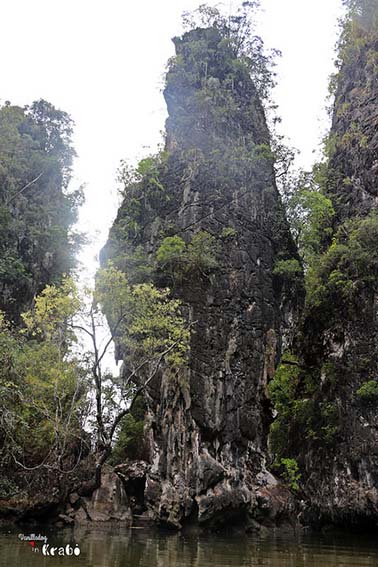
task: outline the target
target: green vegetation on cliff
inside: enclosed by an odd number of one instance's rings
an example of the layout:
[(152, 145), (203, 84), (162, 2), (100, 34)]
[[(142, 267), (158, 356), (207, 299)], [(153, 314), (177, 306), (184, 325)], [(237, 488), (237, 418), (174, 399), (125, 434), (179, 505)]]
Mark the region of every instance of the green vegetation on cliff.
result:
[[(169, 290), (156, 288), (142, 276), (128, 282), (125, 275), (109, 265), (97, 275), (97, 289), (80, 297), (72, 276), (80, 238), (73, 229), (78, 207), (82, 201), (82, 191), (70, 192), (68, 188), (74, 151), (71, 142), (73, 122), (68, 115), (42, 100), (22, 109), (6, 103), (0, 110), (0, 461), (3, 477), (1, 488), (4, 497), (25, 497), (34, 490), (38, 492), (44, 483), (53, 483), (63, 475), (68, 478), (56, 490), (67, 490), (73, 480), (96, 475), (94, 485), (98, 483), (102, 465), (112, 450), (116, 434), (120, 428), (120, 443), (129, 448), (127, 431), (140, 432), (139, 422), (135, 424), (134, 400), (145, 381), (152, 380), (163, 364), (173, 373), (185, 361), (188, 344), (188, 326), (181, 316), (180, 301), (169, 298)], [(154, 159), (148, 157), (140, 163), (131, 181), (136, 184), (143, 177), (147, 178), (145, 199), (162, 192)], [(117, 378), (103, 371), (103, 359), (115, 335), (128, 361), (122, 376)], [(141, 247), (134, 252), (132, 261), (137, 269), (148, 275), (148, 265)], [(106, 329), (99, 305), (108, 312), (110, 328), (109, 340), (102, 345), (97, 333)], [(92, 342), (92, 349), (80, 345), (83, 333)], [(159, 164), (165, 161), (161, 153)]]
[[(199, 274), (206, 278), (221, 265), (223, 255), (230, 247), (231, 238), (237, 238), (237, 228), (226, 225), (216, 233), (211, 225), (212, 210), (222, 216), (235, 206), (232, 191), (241, 186), (248, 192), (247, 185), (253, 180), (260, 187), (274, 184), (274, 169), (282, 166), (282, 148), (272, 149), (275, 143), (265, 123), (263, 102), (269, 99), (271, 88), (274, 84), (274, 59), (278, 52), (264, 50), (262, 39), (253, 34), (255, 13), (260, 2), (244, 2), (236, 14), (225, 17), (219, 9), (203, 5), (193, 12), (184, 15), (184, 26), (187, 31), (181, 38), (173, 38), (177, 54), (169, 61), (164, 93), (169, 113), (165, 148), (155, 155), (142, 159), (134, 169), (123, 162), (119, 171), (119, 181), (123, 200), (106, 246), (102, 252), (102, 261), (104, 265), (108, 257), (136, 283), (152, 281), (158, 285), (168, 285), (174, 288), (191, 278), (197, 279)], [(286, 251), (281, 251), (281, 261), (290, 260), (294, 247), (287, 241), (287, 227), (282, 210), (275, 204), (269, 213), (273, 237), (278, 249), (285, 242)], [(183, 184), (189, 185), (194, 182), (198, 187), (199, 202), (187, 204), (181, 209), (180, 201)], [(178, 213), (189, 217), (185, 227), (179, 226)], [(264, 205), (269, 210), (268, 199), (274, 199), (276, 190), (272, 187)], [(201, 194), (206, 192), (206, 202), (201, 202)]]
[[(118, 459), (139, 444), (142, 428), (146, 428), (151, 453), (149, 463), (159, 463), (156, 472), (148, 472), (147, 490), (156, 491), (146, 497), (161, 522), (179, 527), (195, 506), (202, 522), (222, 515), (218, 503), (226, 518), (230, 507), (244, 515), (245, 505), (240, 496), (254, 490), (249, 468), (251, 458), (255, 471), (262, 470), (271, 413), (265, 385), (273, 375), (275, 365), (280, 355), (282, 329), (291, 326), (303, 297), (303, 267), (292, 238), (275, 181), (276, 173), (284, 168), (283, 158), (289, 156), (276, 142), (267, 125), (265, 112), (274, 78), (272, 67), (274, 53), (265, 53), (261, 39), (252, 34), (256, 2), (245, 2), (238, 14), (224, 17), (217, 8), (201, 7), (186, 19), (186, 32), (180, 37), (174, 38), (175, 54), (169, 61), (164, 92), (168, 112), (164, 150), (143, 160), (134, 169), (122, 164), (120, 174), (122, 202), (101, 256), (101, 263), (106, 268), (109, 260), (135, 285), (151, 283), (159, 289), (169, 287), (169, 298), (179, 299), (183, 318), (191, 323), (188, 358), (176, 374), (160, 373), (155, 384), (144, 392), (149, 418), (144, 422), (129, 416), (123, 422), (117, 447)], [(300, 473), (289, 459), (283, 466), (288, 484), (295, 490)], [(128, 365), (128, 349), (116, 338), (118, 356)], [(229, 480), (235, 500), (231, 494), (224, 488)], [(254, 455), (247, 456), (248, 447), (255, 447)], [(315, 230), (321, 232), (325, 223), (319, 222)], [(111, 312), (105, 307), (108, 320), (112, 320)]]
[[(87, 297), (80, 297), (73, 280), (66, 277), (60, 286), (48, 285), (34, 300), (33, 308), (20, 316), (24, 324), (18, 329), (11, 326), (4, 313), (0, 313), (0, 463), (5, 477), (18, 479), (24, 487), (33, 480), (46, 478), (46, 474), (73, 476), (79, 474), (85, 457), (92, 453), (92, 469), (89, 474), (96, 477), (93, 487), (100, 481), (102, 466), (112, 452), (116, 434), (120, 430), (115, 459), (126, 449), (130, 449), (130, 456), (137, 451), (135, 437), (140, 438), (143, 430), (141, 410), (137, 411), (140, 395), (147, 383), (152, 381), (163, 365), (173, 373), (185, 362), (188, 349), (188, 327), (180, 315), (180, 301), (168, 299), (168, 290), (158, 290), (151, 284), (129, 285), (123, 273), (110, 266), (98, 274), (96, 291)], [(126, 366), (120, 378), (103, 371), (103, 359), (114, 337), (124, 350)], [(100, 329), (105, 330), (105, 324), (100, 311), (100, 304), (107, 312), (110, 324), (110, 338), (104, 343), (97, 338)], [(91, 338), (92, 350), (78, 351), (79, 332), (84, 333)], [(71, 479), (58, 488), (64, 490), (70, 486)]]
[(27, 107), (23, 108), (6, 103), (0, 109), (0, 307), (18, 322), (21, 311), (30, 307), (34, 295), (42, 290), (48, 283), (59, 283), (63, 275), (71, 272), (74, 267), (79, 238), (73, 229), (78, 206), (82, 201), (82, 191), (68, 191), (68, 185), (70, 180), (72, 160), (75, 154), (71, 142), (73, 123), (69, 116), (45, 101), (40, 100)]
[[(0, 466), (0, 498), (24, 497), (33, 487), (33, 471), (44, 471), (46, 480), (57, 483), (66, 474), (76, 481), (92, 476), (86, 495), (100, 485), (103, 463), (119, 464), (131, 458), (155, 462), (151, 503), (160, 521), (177, 526), (195, 512), (204, 522), (236, 510), (245, 518), (247, 496), (262, 488), (253, 483), (267, 462), (291, 490), (319, 500), (326, 494), (329, 509), (354, 487), (361, 501), (375, 476), (378, 385), (376, 311), (378, 291), (377, 136), (378, 0), (345, 0), (347, 11), (338, 48), (337, 72), (331, 84), (335, 97), (331, 132), (325, 141), (324, 158), (310, 173), (300, 172), (295, 181), (285, 185), (281, 201), (275, 182), (277, 172), (291, 158), (267, 127), (265, 113), (274, 79), (272, 54), (265, 53), (261, 39), (253, 34), (253, 15), (258, 2), (244, 2), (237, 14), (225, 18), (218, 9), (204, 6), (185, 16), (186, 32), (174, 41), (176, 53), (168, 63), (164, 94), (169, 112), (164, 149), (143, 159), (133, 168), (122, 162), (118, 176), (123, 201), (103, 252), (94, 290), (80, 298), (72, 277), (79, 238), (72, 229), (82, 194), (68, 190), (74, 153), (71, 143), (72, 120), (42, 99), (23, 109), (7, 103), (0, 108)], [(118, 378), (103, 369), (103, 362), (113, 340), (123, 366)], [(91, 341), (92, 348), (79, 355), (80, 332)], [(99, 337), (105, 328), (104, 313), (109, 323), (109, 336), (101, 343)], [(354, 505), (352, 497), (341, 513), (344, 522)], [(78, 472), (86, 457), (91, 469)], [(153, 484), (165, 487), (158, 496)]]
[[(328, 514), (331, 508), (334, 520), (346, 521), (355, 514), (368, 518), (370, 513), (364, 495), (372, 486), (359, 472), (365, 466), (370, 479), (376, 474), (376, 467), (370, 456), (375, 452), (375, 412), (377, 396), (377, 342), (376, 305), (378, 290), (377, 240), (378, 236), (376, 154), (377, 75), (378, 2), (374, 0), (347, 0), (338, 49), (337, 72), (331, 83), (334, 100), (331, 131), (325, 142), (324, 161), (309, 175), (302, 175), (285, 196), (291, 227), (305, 265), (306, 301), (301, 323), (296, 330), (291, 353), (284, 354), (269, 389), (277, 415), (271, 429), (271, 446), (277, 459), (294, 458), (298, 462), (302, 476), (300, 481), (317, 513)], [(285, 273), (288, 278), (295, 276), (295, 265), (278, 264), (275, 271)], [(332, 461), (332, 469), (325, 466), (326, 461)]]

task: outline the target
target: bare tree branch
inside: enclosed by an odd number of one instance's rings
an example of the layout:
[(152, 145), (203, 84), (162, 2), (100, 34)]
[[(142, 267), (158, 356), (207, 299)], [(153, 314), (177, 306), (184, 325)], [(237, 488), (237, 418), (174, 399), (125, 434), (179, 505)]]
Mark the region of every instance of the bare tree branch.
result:
[[(159, 355), (156, 365), (152, 373), (148, 378), (137, 390), (134, 395), (128, 408), (126, 408), (118, 413), (114, 420), (109, 433), (109, 438), (111, 442), (117, 427), (124, 416), (131, 412), (134, 405), (138, 397), (147, 387), (156, 375), (165, 356), (175, 348), (180, 341), (181, 337), (173, 343), (164, 351)], [(127, 379), (127, 383), (130, 383), (131, 379), (135, 376), (142, 366), (151, 361), (145, 361), (142, 365), (132, 372)], [(193, 322), (187, 327), (189, 328), (197, 323)]]
[(40, 179), (44, 172), (41, 172), (36, 178), (29, 182), (23, 187), (8, 199), (5, 204), (7, 206), (18, 196), (24, 192), (24, 190), (25, 190)]
[(69, 323), (68, 325), (70, 328), (79, 330), (85, 333), (93, 340), (93, 335), (89, 330), (82, 326), (74, 324)]
[(285, 359), (281, 359), (281, 364), (288, 365), (296, 366), (301, 368), (301, 364), (295, 361)]

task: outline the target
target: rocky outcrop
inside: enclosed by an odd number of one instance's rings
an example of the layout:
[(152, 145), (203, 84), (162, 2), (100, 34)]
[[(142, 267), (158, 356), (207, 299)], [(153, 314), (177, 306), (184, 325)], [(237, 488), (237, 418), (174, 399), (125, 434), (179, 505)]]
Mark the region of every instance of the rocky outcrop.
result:
[[(319, 298), (308, 309), (299, 341), (301, 358), (304, 366), (300, 388), (305, 399), (305, 382), (311, 385), (311, 418), (309, 411), (292, 430), (290, 454), (298, 459), (302, 471), (308, 511), (303, 515), (312, 523), (328, 521), (344, 525), (377, 525), (378, 472), (378, 418), (376, 408), (378, 387), (378, 267), (376, 259), (378, 175), (378, 147), (377, 126), (378, 108), (377, 31), (360, 25), (358, 18), (354, 18), (344, 31), (330, 140), (332, 147), (328, 166), (326, 192), (331, 197), (336, 214), (334, 226), (334, 242), (320, 260), (318, 271)], [(310, 403), (303, 398), (302, 405), (310, 408)]]
[(328, 143), (330, 156), (327, 185), (327, 193), (331, 198), (336, 211), (336, 223), (340, 223), (355, 216), (363, 216), (369, 214), (372, 209), (378, 207), (378, 187), (377, 183), (378, 167), (378, 79), (377, 65), (378, 36), (374, 29), (367, 29), (356, 21), (350, 30), (345, 29), (340, 56), (340, 70), (337, 77), (331, 132)]
[(108, 469), (102, 476), (100, 487), (96, 489), (90, 497), (80, 497), (76, 492), (70, 495), (65, 514), (60, 516), (65, 523), (85, 524), (89, 522), (108, 522), (112, 521), (123, 522), (130, 526), (132, 522), (132, 515), (124, 485), (116, 473)]
[[(185, 371), (175, 375), (166, 369), (146, 392), (146, 431), (150, 458), (145, 480), (145, 503), (155, 521), (177, 527), (189, 522), (211, 525), (246, 519), (258, 510), (261, 484), (267, 486), (266, 467), (268, 430), (272, 417), (267, 387), (280, 356), (282, 339), (291, 328), (297, 304), (301, 302), (301, 288), (288, 291), (274, 271), (276, 261), (297, 258), (275, 184), (272, 153), (263, 108), (247, 67), (217, 28), (194, 30), (175, 40), (176, 57), (171, 61), (164, 94), (169, 112), (166, 148), (150, 170), (129, 188), (102, 254), (102, 263), (109, 257), (137, 281), (135, 256), (143, 251), (149, 262), (156, 285), (171, 287), (173, 295), (184, 303), (188, 320), (192, 323), (189, 364)], [(175, 238), (188, 249), (199, 253), (180, 272), (180, 257), (175, 265), (158, 265), (155, 254), (166, 238)]]

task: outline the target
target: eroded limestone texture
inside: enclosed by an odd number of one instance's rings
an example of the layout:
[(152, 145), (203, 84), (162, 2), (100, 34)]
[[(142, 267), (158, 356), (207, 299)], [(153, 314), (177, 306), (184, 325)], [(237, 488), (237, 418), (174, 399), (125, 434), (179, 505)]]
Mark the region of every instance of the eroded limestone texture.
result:
[[(342, 64), (338, 76), (331, 134), (332, 149), (328, 167), (326, 190), (331, 199), (336, 213), (334, 224), (337, 243), (345, 245), (345, 254), (328, 275), (327, 286), (331, 278), (339, 277), (341, 284), (331, 300), (327, 299), (308, 310), (301, 337), (301, 354), (305, 367), (302, 378), (312, 380), (314, 384), (312, 397), (321, 425), (310, 434), (301, 430), (293, 431), (290, 451), (299, 461), (303, 476), (308, 512), (306, 517), (311, 523), (329, 521), (344, 525), (376, 526), (378, 514), (378, 424), (376, 400), (360, 396), (359, 389), (367, 382), (376, 380), (378, 376), (378, 298), (377, 293), (378, 271), (374, 262), (378, 222), (374, 213), (377, 209), (378, 181), (378, 75), (376, 66), (378, 43), (377, 31), (360, 25), (356, 19), (341, 53)], [(353, 241), (353, 232), (360, 231), (357, 243)], [(352, 292), (346, 294), (347, 284)]]
[(199, 232), (212, 236), (216, 245), (216, 263), (210, 267), (193, 265), (189, 271), (179, 274), (163, 269), (156, 269), (153, 278), (157, 285), (171, 287), (173, 295), (183, 300), (188, 321), (192, 322), (190, 358), (188, 368), (177, 375), (167, 370), (149, 387), (147, 394), (146, 434), (149, 442), (149, 467), (146, 477), (145, 502), (154, 520), (176, 526), (193, 521), (208, 525), (246, 518), (258, 509), (257, 495), (262, 486), (272, 484), (268, 475), (257, 477), (265, 471), (268, 429), (272, 416), (266, 388), (279, 359), (283, 334), (290, 331), (301, 289), (288, 291), (272, 273), (277, 259), (297, 258), (284, 216), (275, 182), (269, 135), (261, 102), (247, 70), (216, 28), (194, 30), (174, 40), (177, 56), (171, 63), (164, 94), (168, 109), (166, 155), (155, 174), (155, 190), (146, 177), (139, 182), (141, 197), (136, 219), (140, 228), (134, 236), (125, 227), (130, 218), (130, 201), (127, 197), (121, 207), (102, 256), (103, 263), (109, 257), (131, 274), (133, 269), (127, 259), (140, 244), (154, 265), (156, 251), (165, 236), (179, 235), (188, 245)]

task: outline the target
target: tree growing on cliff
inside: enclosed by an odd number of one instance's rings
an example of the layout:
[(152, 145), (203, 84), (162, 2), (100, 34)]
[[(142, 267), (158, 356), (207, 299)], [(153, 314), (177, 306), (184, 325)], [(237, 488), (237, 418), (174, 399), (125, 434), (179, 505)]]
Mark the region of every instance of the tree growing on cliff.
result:
[[(170, 298), (168, 289), (158, 289), (152, 284), (144, 284), (130, 285), (125, 274), (111, 264), (100, 270), (97, 275), (96, 287), (89, 310), (90, 327), (85, 329), (85, 333), (90, 337), (92, 344), (91, 370), (94, 386), (96, 405), (97, 460), (94, 483), (95, 488), (100, 485), (102, 466), (111, 454), (116, 433), (124, 417), (132, 413), (135, 403), (164, 366), (174, 372), (186, 364), (190, 336), (189, 327), (181, 314), (181, 302)], [(120, 377), (116, 378), (103, 372), (103, 361), (109, 348), (114, 340), (122, 354), (124, 363)], [(98, 329), (104, 325), (102, 311), (106, 313), (109, 326), (109, 337), (101, 348), (98, 342)]]
[(376, 27), (378, 22), (378, 4), (377, 0), (343, 0), (343, 5), (347, 8), (348, 14), (351, 18), (357, 20), (360, 25), (369, 30)]
[(329, 244), (333, 232), (332, 223), (335, 213), (332, 201), (324, 194), (324, 178), (326, 166), (323, 162), (315, 165), (311, 173), (301, 171), (286, 180), (283, 195), (283, 200), (286, 210), (287, 217), (290, 224), (292, 234), (305, 267), (308, 268), (324, 250)]
[[(102, 466), (111, 454), (119, 427), (124, 417), (131, 413), (138, 398), (164, 365), (174, 371), (185, 364), (189, 343), (189, 329), (180, 312), (180, 301), (169, 299), (169, 290), (159, 290), (151, 284), (130, 285), (124, 273), (110, 265), (98, 272), (96, 291), (86, 291), (85, 298), (80, 299), (78, 291), (72, 279), (66, 278), (60, 287), (48, 286), (35, 300), (33, 308), (22, 315), (24, 327), (20, 332), (12, 330), (4, 315), (1, 316), (0, 341), (0, 386), (1, 400), (0, 423), (0, 458), (4, 466), (12, 461), (22, 469), (31, 470), (43, 467), (55, 470), (62, 474), (72, 471), (79, 463), (83, 453), (89, 451), (87, 431), (90, 427), (90, 417), (94, 418), (93, 431), (96, 439), (94, 449), (96, 460), (95, 479), (87, 487), (88, 492), (100, 485)], [(124, 355), (125, 365), (120, 377), (116, 377), (104, 371), (104, 360), (114, 339)], [(79, 331), (90, 338), (91, 348), (83, 354), (78, 354)], [(100, 309), (106, 309), (109, 322), (109, 333), (104, 337), (105, 321)], [(75, 463), (70, 453), (73, 445), (80, 447)]]
[(235, 13), (226, 15), (217, 7), (202, 4), (192, 12), (183, 12), (183, 25), (186, 30), (192, 30), (198, 28), (216, 28), (224, 38), (225, 45), (229, 46), (235, 55), (248, 69), (259, 95), (262, 100), (269, 98), (271, 89), (275, 83), (275, 75), (273, 71), (276, 56), (280, 55), (279, 50), (274, 49), (270, 51), (265, 50), (263, 40), (254, 33), (256, 13), (260, 6), (260, 0), (243, 1)]

